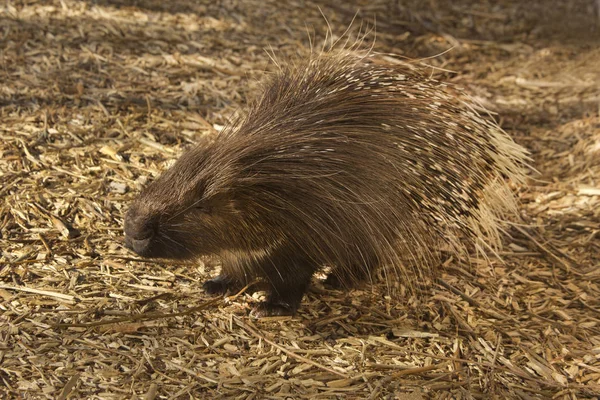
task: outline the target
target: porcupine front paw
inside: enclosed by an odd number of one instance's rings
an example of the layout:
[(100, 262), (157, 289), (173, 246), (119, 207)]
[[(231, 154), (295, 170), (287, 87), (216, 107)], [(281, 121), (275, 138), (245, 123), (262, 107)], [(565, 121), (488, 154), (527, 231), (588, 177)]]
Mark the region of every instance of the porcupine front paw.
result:
[(274, 303), (266, 301), (260, 303), (253, 307), (250, 315), (256, 318), (260, 318), (278, 316), (293, 316), (297, 309), (297, 307), (293, 307), (288, 304), (282, 303)]
[(305, 291), (308, 284), (300, 284), (297, 281), (295, 286), (289, 287), (285, 291), (280, 288), (279, 291), (274, 290), (274, 291), (268, 294), (266, 300), (254, 306), (251, 312), (251, 316), (258, 318), (278, 316), (294, 316), (299, 307)]
[(222, 295), (234, 290), (236, 285), (234, 280), (224, 275), (220, 275), (215, 278), (205, 281), (203, 285), (203, 288), (207, 294), (212, 295)]

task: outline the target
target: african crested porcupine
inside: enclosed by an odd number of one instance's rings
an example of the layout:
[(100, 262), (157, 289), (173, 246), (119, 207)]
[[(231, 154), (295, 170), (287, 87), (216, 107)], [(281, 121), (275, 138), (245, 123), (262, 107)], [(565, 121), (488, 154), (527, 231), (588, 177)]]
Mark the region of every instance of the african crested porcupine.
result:
[(348, 51), (329, 51), (282, 67), (268, 80), (261, 95), (240, 116), (207, 146), (198, 146), (184, 153), (170, 169), (143, 190), (132, 204), (125, 218), (125, 244), (141, 256), (180, 259), (215, 254), (222, 258), (222, 274), (204, 284), (207, 293), (223, 293), (260, 278), (267, 286), (267, 299), (253, 309), (256, 316), (293, 314), (297, 309), (314, 273), (324, 266), (331, 266), (330, 282), (345, 285), (370, 277), (376, 267), (386, 265), (401, 278), (429, 272), (437, 263), (440, 244), (459, 252), (470, 246), (484, 252), (497, 246), (502, 217), (517, 210), (507, 180), (523, 182), (526, 152), (495, 124), (479, 116), (465, 96), (458, 96), (444, 84), (427, 77), (412, 64), (383, 65), (370, 55), (360, 56)]

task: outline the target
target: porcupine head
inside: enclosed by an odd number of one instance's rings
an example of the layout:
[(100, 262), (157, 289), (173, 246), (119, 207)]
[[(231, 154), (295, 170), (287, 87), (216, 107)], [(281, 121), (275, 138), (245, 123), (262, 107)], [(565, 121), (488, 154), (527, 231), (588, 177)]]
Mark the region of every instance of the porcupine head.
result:
[(522, 181), (525, 152), (494, 124), (480, 117), (466, 101), (448, 93), (444, 85), (425, 76), (412, 66), (375, 64), (368, 58), (342, 52), (316, 55), (281, 68), (267, 81), (263, 91), (247, 110), (207, 145), (194, 147), (183, 154), (174, 165), (142, 191), (131, 205), (125, 219), (125, 245), (144, 257), (187, 259), (213, 254), (222, 260), (222, 274), (204, 284), (207, 293), (224, 293), (258, 279), (266, 284), (267, 298), (253, 309), (256, 316), (292, 314), (296, 311), (314, 273), (325, 265), (332, 267), (330, 283), (346, 286), (358, 280), (369, 279), (376, 266), (389, 265), (395, 276), (415, 279), (437, 263), (436, 248), (445, 243), (461, 250), (463, 239), (482, 249), (497, 242), (499, 221), (506, 212), (515, 212), (514, 200), (506, 178)]

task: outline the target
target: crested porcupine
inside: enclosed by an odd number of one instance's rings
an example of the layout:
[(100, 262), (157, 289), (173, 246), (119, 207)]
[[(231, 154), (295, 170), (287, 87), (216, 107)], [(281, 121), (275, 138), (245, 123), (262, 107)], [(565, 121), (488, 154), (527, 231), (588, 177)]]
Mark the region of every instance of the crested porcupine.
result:
[(266, 83), (262, 94), (208, 145), (193, 147), (136, 198), (125, 217), (125, 245), (142, 256), (162, 258), (190, 258), (212, 254), (221, 256), (222, 274), (204, 284), (208, 293), (224, 293), (259, 278), (267, 285), (267, 299), (253, 309), (256, 316), (293, 314), (297, 309), (314, 273), (324, 266), (331, 266), (330, 282), (345, 285), (370, 277), (376, 267), (386, 265), (401, 278), (430, 272), (437, 262), (441, 244), (459, 253), (471, 246), (483, 252), (498, 245), (500, 224), (505, 214), (516, 212), (515, 201), (507, 181), (523, 182), (526, 152), (495, 124), (481, 117), (467, 99), (444, 84), (426, 76), (422, 68), (407, 64), (384, 65), (369, 55), (359, 56), (349, 51), (328, 51), (281, 67)]

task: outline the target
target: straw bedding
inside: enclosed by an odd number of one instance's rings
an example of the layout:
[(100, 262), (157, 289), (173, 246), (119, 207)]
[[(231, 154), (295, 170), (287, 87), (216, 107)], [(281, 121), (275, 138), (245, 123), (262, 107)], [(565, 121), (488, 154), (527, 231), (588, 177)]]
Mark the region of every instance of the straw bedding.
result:
[[(593, 1), (456, 1), (295, 2), (259, 1), (29, 1), (5, 1), (0, 10), (0, 398), (115, 399), (128, 398), (345, 399), (598, 398), (600, 385), (600, 31)], [(527, 187), (518, 187), (522, 223), (514, 225), (504, 234), (501, 258), (448, 259), (438, 280), (423, 283), (420, 295), (407, 295), (401, 302), (389, 297), (386, 284), (365, 285), (349, 292), (328, 290), (317, 280), (296, 318), (249, 319), (248, 308), (257, 299), (245, 293), (223, 299), (206, 297), (201, 283), (218, 270), (218, 259), (191, 264), (138, 260), (122, 246), (122, 217), (130, 201), (144, 183), (165, 169), (187, 146), (210, 139), (257, 88), (257, 81), (271, 66), (267, 50), (280, 55), (299, 53), (310, 46), (305, 27), (314, 27), (317, 43), (327, 27), (321, 11), (338, 34), (350, 23), (359, 7), (358, 19), (376, 19), (377, 37), (373, 51), (428, 59), (433, 74), (460, 85), (490, 110), (508, 133), (531, 152), (536, 170)]]

